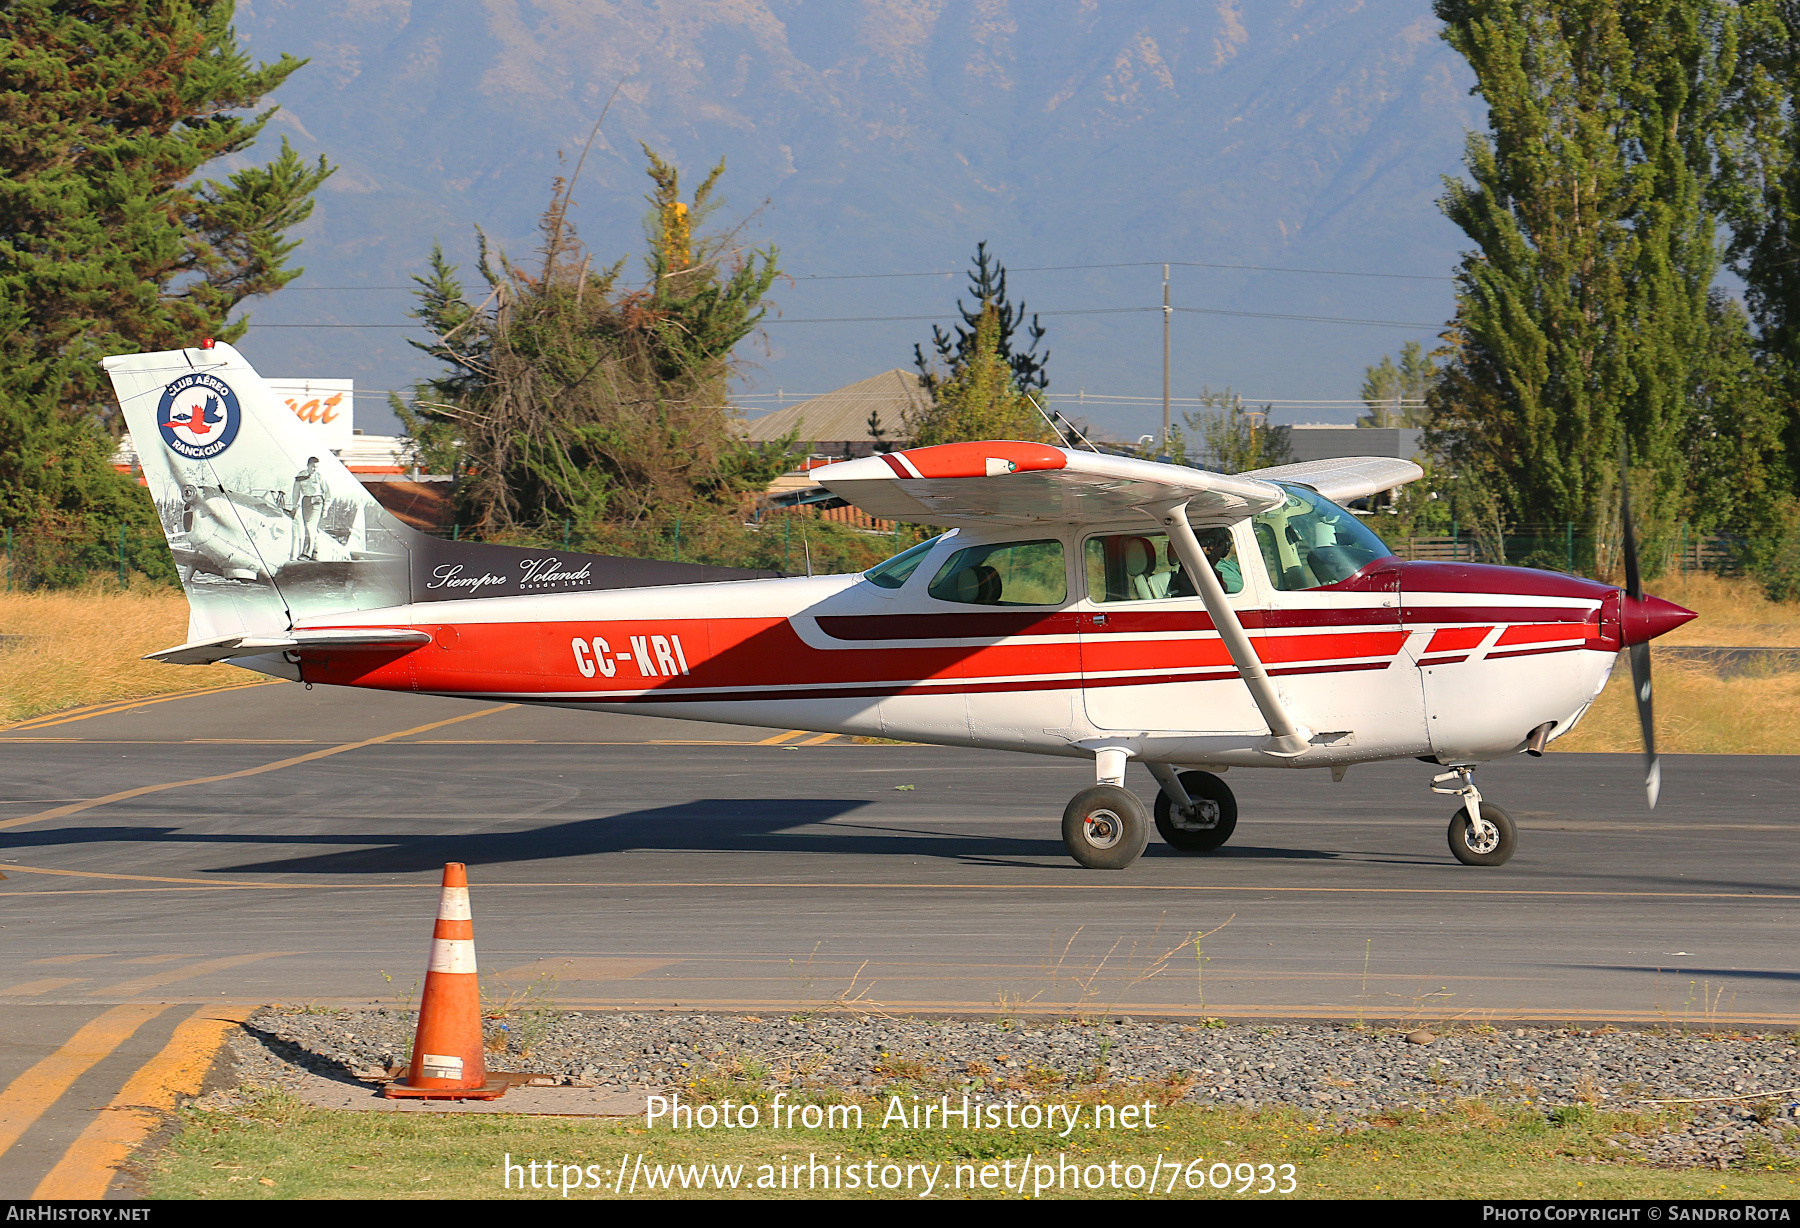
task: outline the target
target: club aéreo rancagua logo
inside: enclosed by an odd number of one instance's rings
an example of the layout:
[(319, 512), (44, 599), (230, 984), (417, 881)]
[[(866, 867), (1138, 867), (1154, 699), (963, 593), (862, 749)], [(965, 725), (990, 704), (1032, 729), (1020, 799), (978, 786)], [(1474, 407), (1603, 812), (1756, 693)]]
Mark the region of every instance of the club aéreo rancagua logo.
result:
[(211, 373), (195, 372), (180, 376), (164, 388), (157, 410), (157, 424), (162, 437), (173, 452), (189, 460), (210, 460), (225, 451), (235, 439), (242, 421), (242, 414), (236, 392), (224, 381)]

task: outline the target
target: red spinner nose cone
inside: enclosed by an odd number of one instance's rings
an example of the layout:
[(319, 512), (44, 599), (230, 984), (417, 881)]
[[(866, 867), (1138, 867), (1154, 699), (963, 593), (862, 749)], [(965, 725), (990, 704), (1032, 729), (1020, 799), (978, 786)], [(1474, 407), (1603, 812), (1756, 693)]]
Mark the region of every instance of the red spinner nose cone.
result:
[(1647, 642), (1677, 628), (1696, 617), (1695, 613), (1666, 600), (1648, 594), (1640, 600), (1634, 600), (1627, 594), (1621, 594), (1621, 640), (1627, 646)]

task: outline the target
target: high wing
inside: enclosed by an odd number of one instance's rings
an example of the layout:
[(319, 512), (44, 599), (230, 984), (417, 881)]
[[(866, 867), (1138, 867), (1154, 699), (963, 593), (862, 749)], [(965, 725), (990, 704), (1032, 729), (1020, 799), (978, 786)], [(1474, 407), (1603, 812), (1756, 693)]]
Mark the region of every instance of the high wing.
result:
[(1255, 477), (1226, 475), (1144, 460), (1013, 440), (949, 444), (870, 456), (817, 468), (810, 475), (836, 495), (878, 518), (951, 527), (1100, 522), (1139, 518), (1145, 506), (1186, 501), (1191, 517), (1237, 521), (1281, 506), (1286, 496), (1278, 486)]
[(1325, 498), (1340, 504), (1399, 486), (1423, 476), (1423, 469), (1414, 462), (1390, 457), (1347, 457), (1322, 459), (1248, 471), (1239, 477), (1289, 482), (1308, 486)]

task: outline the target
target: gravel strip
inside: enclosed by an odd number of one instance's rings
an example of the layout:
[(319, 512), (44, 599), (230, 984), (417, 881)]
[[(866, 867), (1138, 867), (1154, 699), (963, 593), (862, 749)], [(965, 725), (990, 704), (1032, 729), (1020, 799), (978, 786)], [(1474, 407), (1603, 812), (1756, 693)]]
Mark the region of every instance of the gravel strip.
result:
[[(1396, 1109), (1436, 1109), (1462, 1099), (1533, 1104), (1558, 1121), (1588, 1105), (1615, 1110), (1651, 1110), (1645, 1099), (1743, 1096), (1742, 1100), (1690, 1106), (1692, 1119), (1654, 1137), (1620, 1133), (1610, 1145), (1661, 1166), (1716, 1168), (1800, 1159), (1800, 1048), (1791, 1034), (1725, 1036), (1602, 1030), (1590, 1032), (1536, 1028), (1447, 1030), (1442, 1035), (1330, 1024), (1212, 1026), (1117, 1019), (1088, 1023), (942, 1021), (834, 1014), (788, 1018), (690, 1013), (580, 1013), (543, 1009), (489, 1021), (489, 1069), (528, 1069), (566, 1084), (622, 1091), (668, 1088), (727, 1078), (775, 1089), (811, 1089), (877, 1096), (900, 1089), (999, 1100), (1060, 1101), (1101, 1086), (1140, 1091), (1162, 1101), (1252, 1109), (1279, 1106), (1312, 1110), (1355, 1128)], [(299, 1068), (346, 1081), (373, 1081), (408, 1056), (416, 1016), (400, 1011), (291, 1012), (272, 1007), (256, 1014), (232, 1042), (240, 1084), (282, 1085)]]

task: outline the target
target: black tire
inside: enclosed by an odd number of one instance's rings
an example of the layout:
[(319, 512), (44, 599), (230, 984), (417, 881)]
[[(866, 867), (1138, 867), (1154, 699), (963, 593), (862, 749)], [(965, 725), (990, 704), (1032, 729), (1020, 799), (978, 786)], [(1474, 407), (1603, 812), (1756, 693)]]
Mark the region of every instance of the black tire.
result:
[(1480, 807), (1481, 817), (1497, 829), (1498, 838), (1491, 847), (1472, 848), (1469, 838), (1472, 826), (1466, 808), (1460, 809), (1452, 815), (1448, 830), (1448, 841), (1453, 855), (1464, 864), (1474, 866), (1499, 866), (1507, 863), (1515, 852), (1517, 840), (1515, 824), (1509, 814), (1500, 808), (1483, 802)]
[(1216, 775), (1198, 770), (1180, 773), (1179, 781), (1191, 800), (1215, 802), (1218, 807), (1218, 820), (1214, 827), (1196, 830), (1175, 826), (1175, 808), (1168, 794), (1159, 790), (1154, 806), (1155, 828), (1167, 844), (1183, 854), (1202, 854), (1214, 851), (1223, 846), (1233, 834), (1237, 820), (1237, 808), (1234, 795), (1228, 785)]
[(1085, 868), (1122, 869), (1130, 865), (1141, 855), (1148, 841), (1149, 818), (1143, 803), (1130, 791), (1118, 786), (1096, 785), (1077, 794), (1065, 809), (1062, 825), (1063, 838), (1070, 855)]

